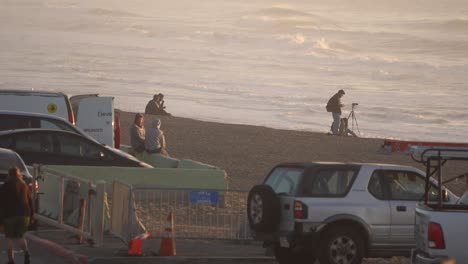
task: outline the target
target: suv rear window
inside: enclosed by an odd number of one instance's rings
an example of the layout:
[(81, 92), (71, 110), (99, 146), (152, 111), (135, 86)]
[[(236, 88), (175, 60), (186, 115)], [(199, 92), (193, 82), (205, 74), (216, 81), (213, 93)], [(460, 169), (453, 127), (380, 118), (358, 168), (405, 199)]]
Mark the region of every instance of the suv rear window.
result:
[(303, 168), (296, 168), (278, 167), (270, 174), (265, 183), (266, 184), (272, 187), (272, 188), (277, 194), (281, 193), (290, 195), (294, 195), (296, 193), (298, 185), (304, 170)]
[(303, 188), (303, 195), (311, 197), (344, 197), (350, 189), (353, 182), (358, 171), (354, 169), (323, 169), (325, 170), (320, 170), (315, 173), (304, 179)]

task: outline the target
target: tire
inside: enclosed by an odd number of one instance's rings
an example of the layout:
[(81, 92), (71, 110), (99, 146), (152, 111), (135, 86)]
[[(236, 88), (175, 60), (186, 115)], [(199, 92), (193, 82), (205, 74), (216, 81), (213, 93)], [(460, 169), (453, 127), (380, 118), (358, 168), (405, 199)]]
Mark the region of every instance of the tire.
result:
[(266, 185), (255, 185), (251, 190), (248, 195), (247, 204), (247, 213), (249, 224), (252, 230), (259, 232), (269, 233), (275, 231), (280, 221), (280, 203), (279, 199), (276, 194), (270, 186)]
[(316, 259), (310, 252), (305, 249), (303, 249), (297, 252), (290, 248), (286, 248), (280, 247), (277, 244), (274, 248), (274, 252), (275, 256), (276, 259), (279, 264), (314, 264), (316, 260)]
[(321, 264), (361, 264), (364, 254), (364, 240), (362, 235), (350, 227), (336, 227), (325, 233), (319, 255), (319, 260)]

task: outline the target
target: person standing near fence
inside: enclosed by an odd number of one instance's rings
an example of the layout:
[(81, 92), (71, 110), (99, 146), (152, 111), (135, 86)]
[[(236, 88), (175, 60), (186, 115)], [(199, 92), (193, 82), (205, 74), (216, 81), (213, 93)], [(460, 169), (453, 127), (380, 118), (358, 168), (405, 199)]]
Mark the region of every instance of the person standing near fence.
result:
[(8, 259), (8, 264), (14, 264), (14, 247), (16, 243), (24, 252), (24, 264), (30, 264), (30, 256), (27, 243), (24, 237), (24, 235), (28, 229), (34, 215), (34, 211), (31, 192), (28, 186), (23, 179), (19, 167), (15, 167), (8, 170), (8, 178), (2, 189), (2, 205), (4, 213), (4, 229), (6, 240)]
[(340, 89), (337, 93), (330, 98), (327, 104), (326, 108), (327, 112), (331, 112), (332, 113), (333, 121), (331, 127), (331, 131), (333, 135), (338, 135), (339, 133), (341, 114), (342, 113), (341, 109), (344, 105), (341, 103), (341, 99), (345, 94), (344, 90)]

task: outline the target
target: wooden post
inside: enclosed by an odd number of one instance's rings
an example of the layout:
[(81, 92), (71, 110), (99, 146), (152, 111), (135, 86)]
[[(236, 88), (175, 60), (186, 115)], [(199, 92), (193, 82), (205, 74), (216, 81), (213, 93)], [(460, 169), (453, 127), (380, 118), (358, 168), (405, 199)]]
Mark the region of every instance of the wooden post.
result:
[(87, 228), (90, 233), (92, 233), (94, 232), (93, 227), (94, 229), (92, 216), (94, 208), (93, 207), (93, 199), (95, 199), (96, 193), (97, 192), (92, 189), (90, 184), (90, 190), (88, 191), (88, 195), (87, 214), (88, 225)]
[(61, 176), (59, 180), (59, 199), (58, 203), (59, 208), (58, 215), (58, 220), (57, 220), (59, 224), (63, 224), (64, 203), (65, 185), (64, 183), (65, 181), (63, 176)]
[(93, 214), (94, 225), (94, 232), (93, 236), (94, 240), (94, 246), (98, 247), (102, 245), (104, 236), (104, 224), (105, 210), (104, 212), (105, 206), (104, 207), (105, 197), (105, 184), (107, 184), (103, 181), (100, 181), (96, 183), (96, 188), (97, 194), (95, 206)]
[[(80, 201), (80, 206), (78, 222), (78, 229), (83, 232), (84, 231), (84, 227), (86, 210), (86, 199), (81, 198)], [(83, 243), (83, 236), (81, 233), (78, 237), (79, 241), (79, 245)]]

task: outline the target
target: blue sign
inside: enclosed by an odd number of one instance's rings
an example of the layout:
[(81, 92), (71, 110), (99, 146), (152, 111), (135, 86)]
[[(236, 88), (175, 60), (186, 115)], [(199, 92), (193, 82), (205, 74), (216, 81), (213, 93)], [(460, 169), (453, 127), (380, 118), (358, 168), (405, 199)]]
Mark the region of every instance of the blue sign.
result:
[(219, 196), (217, 191), (191, 191), (189, 194), (189, 198), (191, 203), (202, 204), (211, 204), (216, 205), (218, 202), (218, 198)]

